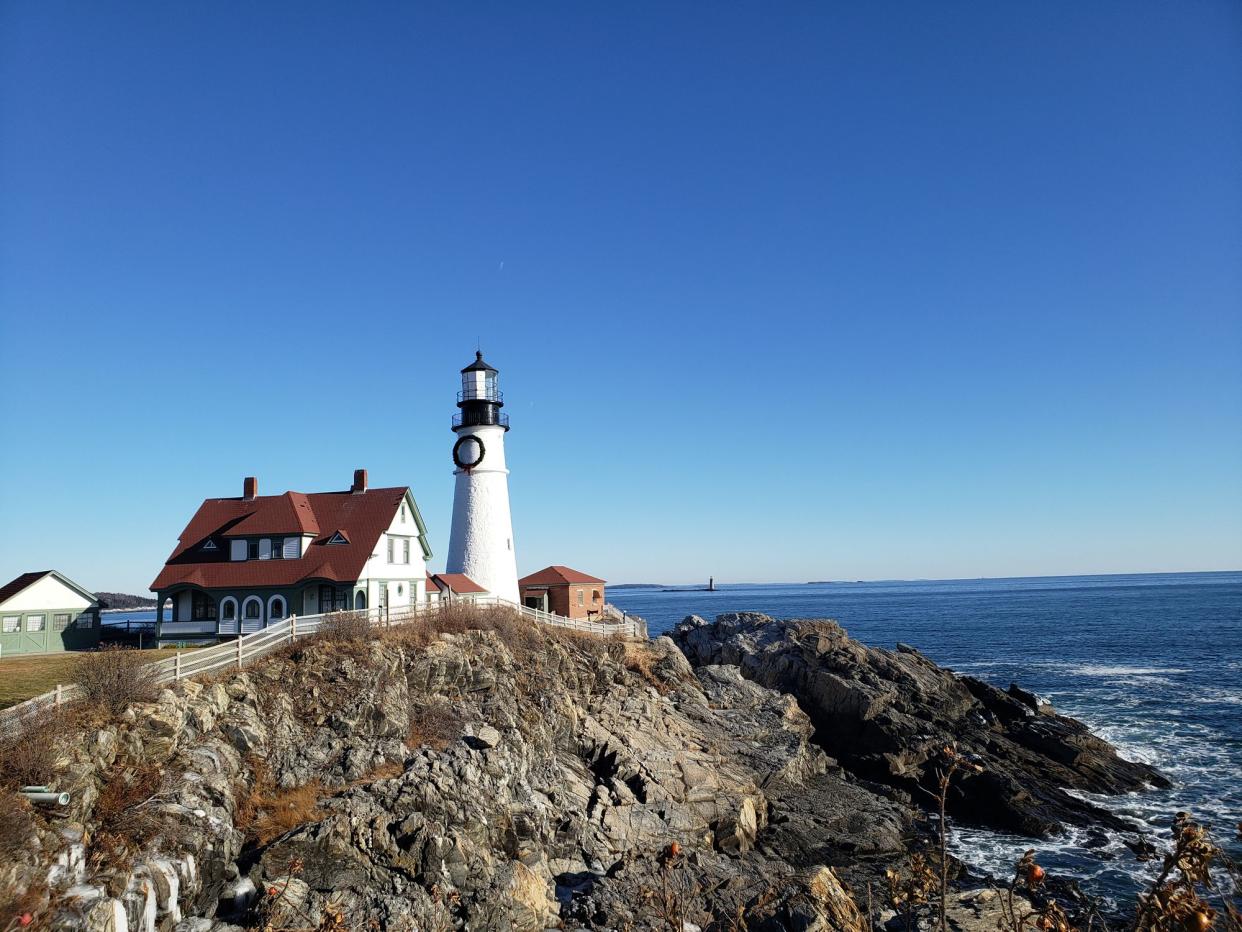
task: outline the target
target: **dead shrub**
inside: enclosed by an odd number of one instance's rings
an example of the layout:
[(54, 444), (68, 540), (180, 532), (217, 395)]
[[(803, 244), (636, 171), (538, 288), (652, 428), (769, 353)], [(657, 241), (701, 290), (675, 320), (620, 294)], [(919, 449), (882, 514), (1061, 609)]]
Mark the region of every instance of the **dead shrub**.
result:
[(45, 922), (48, 905), (48, 892), (44, 884), (36, 883), (22, 888), (10, 884), (0, 889), (0, 928), (7, 932), (11, 930), (48, 928)]
[(125, 759), (116, 762), (101, 787), (92, 813), (97, 827), (94, 847), (98, 849), (119, 848), (129, 851), (137, 851), (158, 832), (158, 819), (140, 807), (158, 793), (162, 782), (162, 769), (153, 762), (135, 762)]
[(371, 627), (366, 612), (338, 612), (330, 615), (321, 622), (316, 634), (316, 639), (322, 642), (344, 645), (351, 645), (368, 640), (372, 635)]
[(0, 787), (15, 789), (25, 785), (40, 785), (48, 783), (53, 777), (59, 754), (58, 750), (69, 729), (67, 713), (62, 709), (27, 714), (6, 726), (0, 734)]
[(158, 693), (158, 685), (148, 661), (141, 652), (120, 646), (107, 646), (95, 651), (84, 653), (78, 658), (74, 666), (76, 682), (84, 692), (84, 702), (114, 714), (122, 713), (129, 704), (154, 701)]
[(29, 803), (16, 793), (6, 789), (0, 789), (0, 859), (10, 861), (17, 858), (27, 851), (29, 842), (35, 831)]
[(465, 720), (451, 702), (442, 698), (433, 698), (429, 702), (411, 707), (408, 733), (406, 739), (407, 746), (412, 747), (426, 746), (436, 751), (442, 751), (461, 736)]

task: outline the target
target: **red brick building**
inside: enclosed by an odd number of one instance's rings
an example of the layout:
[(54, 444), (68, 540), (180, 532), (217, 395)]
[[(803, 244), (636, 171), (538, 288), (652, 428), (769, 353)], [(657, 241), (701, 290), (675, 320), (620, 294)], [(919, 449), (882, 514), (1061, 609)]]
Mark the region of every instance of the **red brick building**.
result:
[(520, 579), (519, 586), (523, 605), (571, 618), (587, 618), (600, 615), (604, 611), (605, 599), (605, 580), (581, 572), (565, 566), (553, 565)]

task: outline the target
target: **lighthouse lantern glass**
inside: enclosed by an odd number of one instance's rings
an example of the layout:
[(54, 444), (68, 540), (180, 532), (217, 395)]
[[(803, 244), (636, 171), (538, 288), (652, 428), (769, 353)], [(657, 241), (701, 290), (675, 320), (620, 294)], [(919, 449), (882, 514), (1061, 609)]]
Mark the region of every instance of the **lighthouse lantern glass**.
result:
[(462, 373), (463, 400), (485, 400), (492, 401), (497, 400), (496, 385), (496, 375), (495, 371), (479, 370), (475, 370)]

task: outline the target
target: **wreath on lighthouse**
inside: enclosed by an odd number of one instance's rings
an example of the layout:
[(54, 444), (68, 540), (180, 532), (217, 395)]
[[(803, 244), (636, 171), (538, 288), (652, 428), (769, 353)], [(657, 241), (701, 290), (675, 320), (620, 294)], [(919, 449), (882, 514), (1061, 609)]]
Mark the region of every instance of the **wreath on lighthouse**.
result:
[[(471, 434), (467, 434), (458, 438), (452, 450), (453, 460), (456, 466), (467, 471), (477, 466), (483, 460), (485, 453), (485, 447), (480, 437)], [(461, 448), (467, 441), (471, 441), (477, 445), (478, 449), (477, 455), (472, 462), (465, 462), (461, 456)]]

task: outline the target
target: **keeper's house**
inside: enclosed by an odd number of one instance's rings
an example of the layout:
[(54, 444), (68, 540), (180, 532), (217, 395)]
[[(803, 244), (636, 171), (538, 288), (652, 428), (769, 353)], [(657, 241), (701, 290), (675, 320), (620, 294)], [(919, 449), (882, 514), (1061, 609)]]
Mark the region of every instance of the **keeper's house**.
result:
[(603, 613), (605, 604), (605, 581), (562, 565), (552, 565), (520, 579), (519, 584), (523, 605), (574, 619), (587, 619)]
[(100, 605), (95, 595), (56, 571), (46, 570), (22, 574), (0, 589), (0, 657), (20, 654), (45, 653), (98, 647), (100, 639)]
[(178, 544), (150, 589), (156, 593), (159, 641), (211, 639), (256, 631), (289, 615), (315, 615), (333, 611), (387, 608), (391, 610), (426, 601), (426, 560), (431, 556), (425, 527), (409, 487), (368, 489), (366, 470), (359, 469), (348, 491), (317, 493), (286, 492), (276, 496), (258, 496), (256, 479), (245, 478), (242, 497), (205, 500), (180, 536)]

